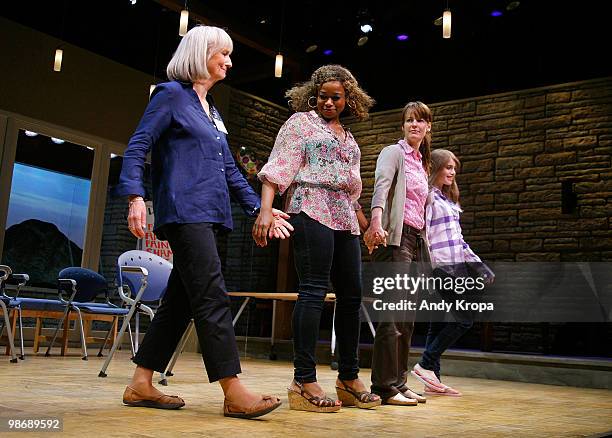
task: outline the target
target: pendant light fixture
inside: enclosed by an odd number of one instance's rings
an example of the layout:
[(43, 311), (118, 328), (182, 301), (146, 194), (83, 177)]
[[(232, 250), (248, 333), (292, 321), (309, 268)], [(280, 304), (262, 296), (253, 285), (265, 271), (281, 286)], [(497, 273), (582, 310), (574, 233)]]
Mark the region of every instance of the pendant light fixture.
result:
[(53, 70), (56, 72), (60, 72), (61, 71), (63, 56), (63, 49), (59, 46), (58, 46), (55, 51), (54, 62)]
[(274, 73), (275, 71), (275, 77), (278, 78), (282, 77), (283, 57), (283, 56), (280, 52), (276, 55), (275, 60), (275, 68)]
[(283, 56), (281, 52), (282, 44), (282, 37), (283, 33), (284, 23), (285, 10), (286, 0), (283, 1), (281, 12), (281, 19), (279, 39), (279, 46), (278, 53), (275, 58), (275, 65), (274, 74), (275, 78), (281, 78), (282, 76), (283, 60)]
[(443, 38), (448, 39), (451, 37), (451, 12), (448, 6), (448, 0), (447, 1), (447, 6), (443, 13), (443, 21), (442, 25), (443, 29)]
[(180, 17), (179, 34), (181, 37), (185, 35), (186, 34), (188, 30), (189, 12), (187, 8), (187, 1), (185, 0), (184, 8), (181, 12)]
[[(57, 72), (61, 72), (63, 57), (63, 47), (61, 44), (56, 47), (54, 55), (53, 71)], [(60, 39), (63, 40), (64, 35), (64, 31), (65, 19), (67, 8), (67, 1), (69, 0), (64, 0), (62, 16), (60, 32)]]

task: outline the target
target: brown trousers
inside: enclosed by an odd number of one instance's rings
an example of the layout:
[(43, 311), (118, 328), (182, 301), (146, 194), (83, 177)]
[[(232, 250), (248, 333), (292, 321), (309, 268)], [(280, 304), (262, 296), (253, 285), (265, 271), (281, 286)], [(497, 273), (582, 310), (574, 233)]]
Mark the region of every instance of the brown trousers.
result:
[[(408, 312), (401, 315), (393, 322), (379, 322), (377, 327), (374, 341), (372, 365), (372, 392), (378, 394), (384, 399), (394, 396), (405, 389), (408, 373), (408, 362), (410, 346), (414, 325), (415, 312)], [(400, 246), (392, 246), (382, 247), (375, 251), (372, 257), (374, 262), (405, 262), (420, 261), (418, 256), (424, 253), (420, 246), (424, 244), (419, 231), (408, 225), (404, 224)]]

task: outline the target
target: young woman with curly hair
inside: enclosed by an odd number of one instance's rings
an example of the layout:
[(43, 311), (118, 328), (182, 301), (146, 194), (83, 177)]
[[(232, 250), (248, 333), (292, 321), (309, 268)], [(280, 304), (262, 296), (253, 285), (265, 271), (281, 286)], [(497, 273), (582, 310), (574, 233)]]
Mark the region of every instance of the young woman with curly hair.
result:
[[(280, 129), (268, 162), (258, 175), (263, 183), (261, 211), (253, 227), (253, 236), (259, 245), (266, 245), (266, 237), (274, 236), (272, 209), (272, 203), (275, 192), (288, 192), (288, 212), (291, 216), (290, 223), (294, 226), (293, 248), (299, 281), (298, 296), (293, 315), (294, 379), (288, 389), (290, 408), (318, 412), (331, 412), (339, 410), (341, 405), (354, 405), (361, 408), (372, 408), (381, 404), (380, 397), (369, 393), (358, 375), (358, 351), (360, 324), (361, 286), (361, 256), (359, 239), (360, 231), (356, 211), (362, 187), (360, 175), (360, 150), (351, 133), (340, 122), (341, 113), (347, 112), (359, 119), (367, 118), (369, 108), (375, 103), (359, 86), (353, 75), (346, 69), (337, 65), (326, 65), (316, 70), (309, 81), (296, 86), (286, 93), (295, 112)], [(321, 315), (330, 279), (336, 294), (335, 327), (338, 341), (339, 373), (336, 384), (339, 400), (333, 401), (317, 383), (315, 353)]]

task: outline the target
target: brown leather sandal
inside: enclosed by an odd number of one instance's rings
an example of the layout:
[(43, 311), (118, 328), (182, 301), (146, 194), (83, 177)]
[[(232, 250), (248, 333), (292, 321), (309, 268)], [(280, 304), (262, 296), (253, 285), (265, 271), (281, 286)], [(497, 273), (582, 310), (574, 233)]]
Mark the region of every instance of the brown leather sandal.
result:
[(295, 385), (301, 390), (298, 392), (288, 387), (289, 408), (295, 410), (300, 410), (304, 411), (325, 413), (338, 411), (341, 407), (332, 399), (328, 397), (323, 397), (323, 398), (313, 395), (304, 388), (303, 384), (294, 380)]
[(379, 406), (382, 402), (381, 398), (375, 399), (376, 395), (366, 391), (356, 392), (343, 380), (339, 379), (344, 388), (336, 386), (336, 391), (339, 398), (344, 406), (355, 406), (364, 409), (370, 409)]
[(185, 404), (184, 400), (177, 396), (171, 396), (163, 394), (155, 397), (145, 396), (129, 386), (127, 386), (123, 395), (123, 403), (129, 406), (138, 407), (143, 407), (163, 409), (178, 409), (184, 406)]
[(251, 419), (264, 415), (278, 408), (282, 403), (278, 397), (267, 395), (263, 395), (261, 399), (246, 409), (238, 410), (232, 406), (230, 402), (226, 399), (224, 401), (223, 412), (224, 410), (224, 416), (236, 418)]

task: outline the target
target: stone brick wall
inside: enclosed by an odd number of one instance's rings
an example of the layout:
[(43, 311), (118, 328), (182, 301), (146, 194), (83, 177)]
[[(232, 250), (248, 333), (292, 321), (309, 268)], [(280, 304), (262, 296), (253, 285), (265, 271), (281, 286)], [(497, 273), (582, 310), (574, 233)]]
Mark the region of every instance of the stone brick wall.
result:
[(225, 117), (229, 134), (229, 143), (234, 153), (240, 147), (244, 146), (254, 153), (256, 157), (265, 162), (270, 154), (277, 134), (280, 128), (290, 115), (289, 109), (264, 100), (255, 96), (233, 89), (230, 96), (229, 115)]
[[(484, 260), (520, 261), (612, 261), (612, 78), (599, 79), (440, 103), (428, 103), (434, 114), (433, 132), (433, 148), (449, 148), (462, 160), (462, 170), (457, 178), (463, 207), (462, 228), (467, 242)], [(490, 345), (494, 350), (593, 356), (611, 356), (612, 324), (493, 324)], [(401, 137), (400, 125), (401, 109), (372, 114), (367, 122), (348, 122), (362, 150), (361, 170), (364, 186), (361, 202), (368, 213), (372, 195), (376, 160), (381, 149)], [(577, 201), (575, 210), (567, 214), (562, 213), (562, 183), (569, 180)], [(460, 348), (478, 348), (482, 325), (477, 324), (456, 345)], [(417, 324), (414, 339), (415, 345), (423, 345), (426, 325)]]
[[(441, 103), (428, 103), (434, 114), (433, 132), (433, 147), (451, 149), (462, 162), (462, 170), (458, 177), (463, 208), (462, 225), (465, 237), (476, 252), (487, 260), (522, 261), (612, 260), (612, 171), (611, 167), (612, 137), (612, 78), (599, 79)], [(396, 141), (401, 136), (400, 125), (401, 109), (372, 114), (368, 122), (348, 123), (362, 150), (362, 174), (364, 185), (362, 205), (370, 207), (376, 158), (383, 147)], [(575, 212), (563, 215), (561, 189), (563, 181), (570, 181), (577, 198)]]
[[(251, 236), (251, 230), (254, 220), (246, 216), (238, 204), (232, 201), (234, 231), (226, 236), (219, 236), (219, 246), (221, 258), (224, 265), (224, 273), (228, 289), (232, 291), (275, 291), (278, 256), (278, 241), (274, 240), (265, 249), (256, 246)], [(289, 110), (259, 98), (233, 89), (230, 96), (229, 115), (225, 117), (229, 134), (228, 142), (234, 154), (243, 146), (263, 162), (267, 161), (279, 129), (289, 116)], [(261, 185), (254, 176), (248, 180), (259, 195), (261, 191)], [(280, 198), (277, 197), (275, 206), (280, 208)]]

